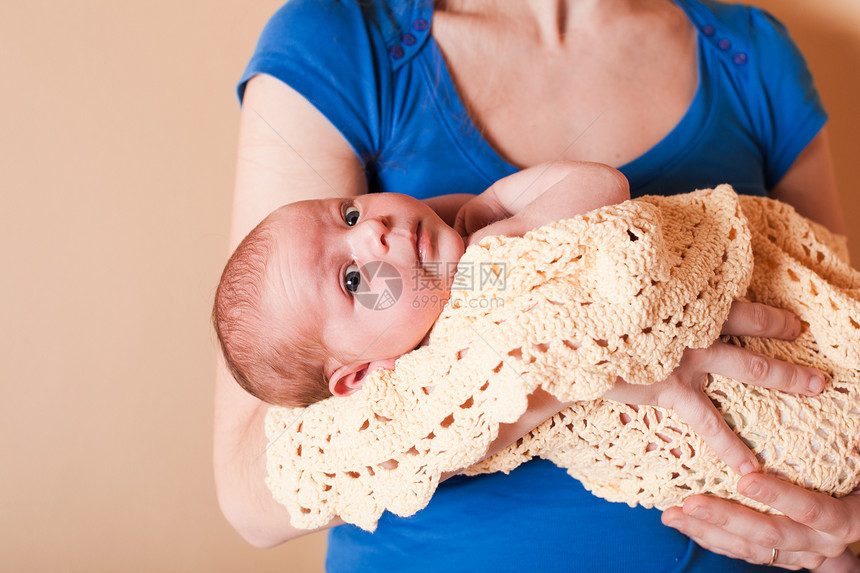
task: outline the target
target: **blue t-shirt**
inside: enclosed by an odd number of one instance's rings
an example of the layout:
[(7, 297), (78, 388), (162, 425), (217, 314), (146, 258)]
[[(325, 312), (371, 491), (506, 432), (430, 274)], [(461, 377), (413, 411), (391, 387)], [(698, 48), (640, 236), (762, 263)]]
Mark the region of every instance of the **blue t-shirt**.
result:
[[(517, 168), (503, 160), (477, 131), (456, 92), (439, 48), (430, 34), (433, 14), (432, 0), (290, 0), (267, 24), (237, 90), (241, 99), (246, 81), (260, 72), (279, 78), (309, 100), (341, 132), (365, 166), (370, 192), (395, 191), (423, 198), (448, 193), (478, 193)], [(407, 519), (385, 513), (374, 535), (348, 525), (331, 529), (326, 567), (329, 572), (490, 571), (756, 571), (762, 568), (705, 552), (686, 537), (660, 523), (660, 512), (597, 499), (550, 461), (533, 460), (510, 473), (470, 477), (454, 477), (441, 484), (427, 508)], [(660, 143), (637, 159), (619, 168), (629, 178), (632, 195), (679, 193), (727, 182), (743, 193), (765, 195), (784, 175), (797, 156), (825, 124), (826, 117), (805, 62), (782, 25), (762, 10), (710, 1), (676, 0), (698, 31), (699, 84), (693, 102), (681, 121)]]

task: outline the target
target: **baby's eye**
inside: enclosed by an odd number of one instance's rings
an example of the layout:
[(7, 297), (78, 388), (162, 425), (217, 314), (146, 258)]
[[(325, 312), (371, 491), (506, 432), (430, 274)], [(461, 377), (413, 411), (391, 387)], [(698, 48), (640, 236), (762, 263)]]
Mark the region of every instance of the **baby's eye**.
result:
[(343, 216), (346, 223), (350, 226), (354, 226), (358, 221), (360, 214), (359, 209), (353, 205), (347, 205), (343, 210)]
[(359, 288), (361, 280), (361, 276), (358, 267), (354, 264), (347, 267), (344, 277), (344, 286), (349, 293), (355, 293)]

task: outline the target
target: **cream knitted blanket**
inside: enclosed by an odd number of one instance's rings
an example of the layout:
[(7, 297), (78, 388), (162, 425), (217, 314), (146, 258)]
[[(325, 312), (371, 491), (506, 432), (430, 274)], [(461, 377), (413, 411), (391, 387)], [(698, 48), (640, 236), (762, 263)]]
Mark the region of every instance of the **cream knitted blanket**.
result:
[[(469, 466), (468, 475), (509, 470), (536, 456), (555, 462), (594, 493), (609, 500), (665, 509), (697, 493), (709, 493), (757, 507), (736, 492), (737, 477), (674, 412), (652, 407), (635, 407), (599, 398), (619, 376), (631, 383), (646, 384), (661, 380), (677, 366), (686, 347), (707, 347), (717, 338), (733, 299), (744, 297), (794, 311), (804, 321), (803, 333), (794, 342), (734, 337), (731, 342), (791, 362), (816, 367), (827, 374), (826, 390), (816, 398), (797, 396), (746, 385), (717, 376), (710, 377), (704, 389), (734, 429), (758, 456), (766, 471), (829, 494), (844, 495), (860, 483), (860, 274), (848, 267), (845, 243), (786, 205), (764, 198), (737, 197), (728, 185), (680, 196), (645, 197), (541, 227), (520, 238), (490, 236), (467, 250), (459, 268), (475, 274), (472, 289), (456, 289), (431, 333), (429, 344), (399, 358), (394, 371), (375, 371), (361, 391), (346, 398), (332, 398), (303, 409), (270, 408), (266, 421), (268, 484), (276, 500), (288, 507), (294, 527), (315, 529), (336, 516), (371, 531), (384, 509), (406, 517), (426, 506), (444, 472)], [(501, 423), (515, 422), (526, 409), (526, 397), (539, 386), (563, 401), (578, 401), (496, 455), (480, 462)]]

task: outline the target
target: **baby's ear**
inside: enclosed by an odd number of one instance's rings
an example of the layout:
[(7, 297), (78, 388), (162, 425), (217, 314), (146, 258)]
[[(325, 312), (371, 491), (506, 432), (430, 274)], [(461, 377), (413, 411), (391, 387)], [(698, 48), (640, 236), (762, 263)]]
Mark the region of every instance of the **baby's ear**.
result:
[(391, 358), (369, 362), (358, 362), (343, 366), (338, 367), (331, 375), (329, 379), (329, 388), (332, 394), (340, 397), (347, 396), (355, 392), (361, 388), (368, 374), (377, 368), (389, 369), (393, 369), (397, 358)]

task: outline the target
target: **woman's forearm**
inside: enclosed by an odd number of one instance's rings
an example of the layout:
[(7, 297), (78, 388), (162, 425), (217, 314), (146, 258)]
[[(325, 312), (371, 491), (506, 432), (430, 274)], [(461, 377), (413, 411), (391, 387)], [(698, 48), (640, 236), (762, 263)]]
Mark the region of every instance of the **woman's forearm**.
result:
[(288, 511), (275, 501), (265, 484), (266, 470), (266, 439), (264, 433), (264, 417), (268, 406), (246, 393), (235, 382), (219, 358), (216, 384), (213, 455), (215, 482), (218, 501), (224, 516), (242, 537), (255, 547), (271, 547), (312, 531), (292, 528)]
[[(530, 432), (559, 412), (573, 404), (560, 401), (546, 391), (539, 388), (529, 396), (527, 409), (516, 422), (500, 424), (497, 437), (491, 442), (485, 455), (478, 463), (494, 455)], [(440, 482), (460, 473), (467, 468), (462, 468), (457, 471), (443, 473)]]

